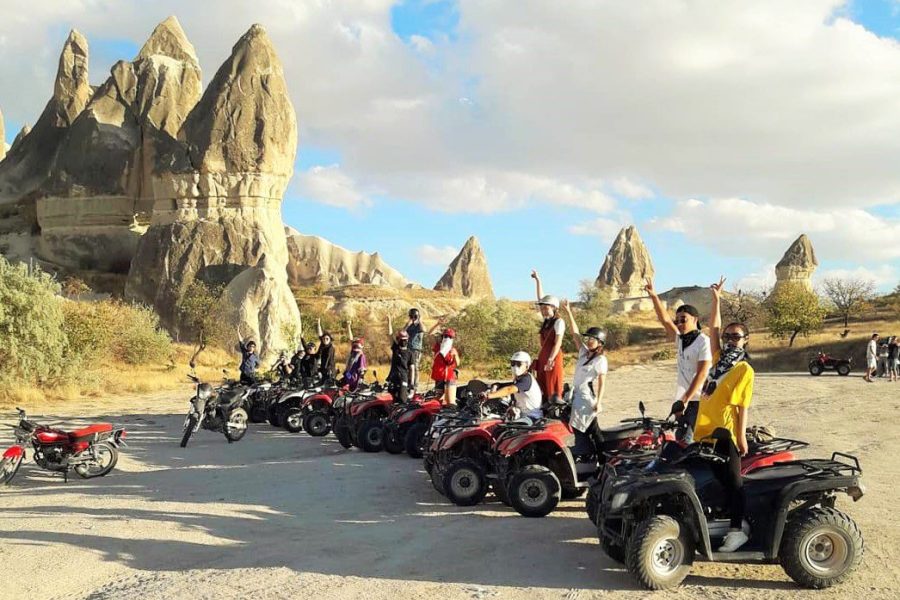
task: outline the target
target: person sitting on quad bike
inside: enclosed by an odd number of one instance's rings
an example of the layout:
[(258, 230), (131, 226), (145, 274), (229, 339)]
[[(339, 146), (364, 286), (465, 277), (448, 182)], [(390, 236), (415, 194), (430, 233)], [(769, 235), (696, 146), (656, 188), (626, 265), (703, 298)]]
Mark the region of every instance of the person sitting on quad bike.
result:
[(513, 382), (494, 391), (482, 394), (482, 400), (499, 399), (513, 395), (514, 401), (507, 411), (507, 418), (514, 420), (527, 420), (529, 424), (533, 423), (541, 419), (543, 415), (541, 408), (542, 402), (542, 392), (530, 370), (532, 361), (530, 355), (522, 351), (518, 351), (511, 356), (510, 367), (513, 378)]
[(319, 337), (320, 343), (315, 355), (318, 359), (318, 375), (323, 382), (330, 382), (335, 380), (336, 374), (335, 349), (333, 345), (333, 337), (330, 332), (323, 331), (321, 324), (321, 320), (317, 318), (317, 333)]
[(424, 347), (424, 339), (425, 331), (421, 320), (420, 311), (415, 308), (411, 308), (408, 313), (409, 318), (405, 328), (409, 341), (409, 349), (411, 353), (410, 372), (409, 387), (415, 393), (418, 388), (419, 376), (419, 367)]
[[(447, 406), (455, 405), (457, 374), (460, 360), (458, 350), (453, 346), (456, 333), (452, 328), (443, 328), (441, 335), (441, 341), (435, 343), (432, 348), (434, 356), (431, 378), (435, 381), (435, 388), (443, 390), (443, 398), (442, 403)], [(428, 335), (432, 335), (439, 327), (443, 327), (446, 323), (446, 318), (440, 318), (436, 324), (429, 330)]]
[(245, 343), (240, 337), (238, 346), (242, 356), (239, 369), (240, 373), (240, 384), (253, 385), (256, 381), (256, 372), (260, 364), (260, 360), (259, 356), (256, 352), (256, 343), (251, 340)]
[(364, 378), (367, 367), (367, 360), (364, 351), (364, 342), (362, 338), (353, 338), (352, 333), (351, 325), (348, 321), (348, 332), (352, 341), (351, 344), (351, 350), (346, 363), (344, 371), (343, 382), (348, 388), (350, 392), (355, 392)]
[(603, 445), (603, 438), (599, 424), (599, 414), (602, 409), (602, 402), (608, 365), (605, 349), (606, 334), (599, 327), (591, 327), (582, 335), (567, 300), (562, 300), (562, 307), (569, 318), (571, 335), (578, 350), (578, 356), (572, 383), (573, 394), (570, 424), (574, 430), (588, 435), (599, 453)]
[(560, 303), (557, 297), (543, 294), (542, 282), (537, 271), (532, 269), (531, 275), (536, 285), (537, 305), (543, 320), (540, 330), (540, 351), (534, 366), (534, 373), (545, 400), (551, 401), (555, 398), (561, 398), (563, 394), (563, 380), (564, 376), (562, 344), (565, 332), (565, 322), (559, 314)]
[(393, 339), (391, 347), (391, 364), (389, 373), (387, 378), (388, 390), (397, 402), (404, 404), (408, 402), (412, 376), (411, 371), (413, 367), (413, 351), (409, 349), (410, 336), (407, 329), (402, 329), (394, 334), (391, 318), (388, 318), (388, 332)]
[[(716, 437), (716, 453), (727, 457), (727, 462), (718, 464), (715, 474), (729, 493), (729, 507), (730, 527), (719, 552), (734, 552), (749, 540), (748, 534), (742, 530), (745, 507), (740, 457), (748, 453), (748, 445), (746, 434), (749, 410), (753, 393), (754, 371), (748, 360), (746, 346), (749, 339), (749, 330), (743, 323), (731, 323), (722, 330), (721, 321), (720, 298), (725, 279), (721, 278), (719, 282), (711, 286), (712, 298), (712, 321), (710, 327), (710, 339), (714, 362), (703, 387), (694, 433), (694, 440)], [(720, 429), (725, 429), (729, 435), (721, 435)]]

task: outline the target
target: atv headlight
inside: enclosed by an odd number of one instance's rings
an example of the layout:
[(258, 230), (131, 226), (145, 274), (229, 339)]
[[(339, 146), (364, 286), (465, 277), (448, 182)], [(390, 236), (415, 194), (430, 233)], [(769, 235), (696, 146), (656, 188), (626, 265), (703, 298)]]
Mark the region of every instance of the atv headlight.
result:
[(610, 503), (610, 512), (617, 512), (624, 506), (627, 501), (629, 496), (628, 492), (619, 492), (614, 494)]

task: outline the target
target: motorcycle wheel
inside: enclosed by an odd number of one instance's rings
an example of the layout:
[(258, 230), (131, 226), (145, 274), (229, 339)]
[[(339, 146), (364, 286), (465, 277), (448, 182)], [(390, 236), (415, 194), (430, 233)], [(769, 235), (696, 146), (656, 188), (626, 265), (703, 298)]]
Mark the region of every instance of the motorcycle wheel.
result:
[(228, 420), (224, 426), (224, 434), (229, 443), (241, 440), (247, 432), (248, 417), (246, 411), (240, 408), (234, 410), (230, 415)]
[(184, 431), (183, 436), (180, 443), (180, 447), (186, 447), (191, 436), (195, 428), (197, 423), (197, 418), (190, 414), (184, 426)]
[(87, 479), (105, 476), (115, 467), (118, 459), (118, 449), (109, 444), (98, 444), (95, 449), (98, 465), (93, 465), (81, 464), (76, 466), (74, 470), (82, 478)]
[(306, 414), (303, 419), (303, 428), (310, 436), (317, 437), (322, 437), (326, 435), (330, 432), (331, 428), (328, 417), (324, 412), (315, 410)]
[(294, 408), (285, 417), (283, 421), (283, 425), (286, 430), (291, 433), (298, 433), (303, 431), (303, 414), (299, 408)]
[(14, 458), (12, 457), (3, 458), (0, 462), (0, 485), (5, 485), (9, 484), (17, 472), (23, 460), (23, 456), (21, 455)]

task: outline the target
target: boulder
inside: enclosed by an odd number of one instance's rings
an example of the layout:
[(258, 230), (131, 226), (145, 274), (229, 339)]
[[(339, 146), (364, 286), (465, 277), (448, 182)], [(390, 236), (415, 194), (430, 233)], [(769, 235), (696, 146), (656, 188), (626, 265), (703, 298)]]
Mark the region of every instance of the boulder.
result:
[(221, 302), (224, 317), (235, 331), (239, 331), (243, 338), (257, 340), (264, 362), (269, 362), (278, 352), (291, 350), (292, 341), (286, 335), (288, 325), (298, 326), (300, 319), (300, 314), (296, 302), (288, 285), (287, 274), (281, 265), (269, 260), (264, 256), (255, 266), (246, 268), (230, 281), (223, 292)]
[(287, 226), (286, 230), (289, 259), (287, 269), (289, 283), (293, 288), (322, 284), (331, 287), (362, 284), (370, 284), (400, 289), (410, 285), (405, 278), (382, 260), (378, 253), (354, 252), (334, 244), (318, 236), (304, 235)]
[(297, 130), (295, 113), (289, 99), (280, 62), (265, 31), (256, 24), (239, 40), (178, 132), (178, 144), (168, 150), (151, 177), (154, 200), (150, 226), (139, 241), (126, 284), (126, 298), (152, 305), (168, 328), (178, 330), (177, 307), (186, 288), (197, 278), (208, 283), (226, 285), (266, 257), (267, 268), (287, 271), (288, 253), (281, 213), (281, 199), (292, 172), (296, 150)]
[(786, 283), (798, 283), (808, 290), (813, 291), (811, 278), (818, 264), (813, 247), (810, 240), (805, 234), (801, 234), (790, 246), (776, 266), (776, 281), (773, 293)]
[(493, 298), (494, 294), (486, 257), (476, 237), (472, 236), (468, 239), (458, 255), (451, 263), (448, 269), (435, 286), (434, 290), (450, 292), (467, 297), (476, 297)]
[(650, 254), (634, 226), (629, 226), (620, 230), (611, 247), (603, 263), (596, 281), (596, 286), (611, 288), (613, 299), (634, 298), (641, 298), (647, 295), (644, 289), (646, 279), (654, 277), (654, 270)]

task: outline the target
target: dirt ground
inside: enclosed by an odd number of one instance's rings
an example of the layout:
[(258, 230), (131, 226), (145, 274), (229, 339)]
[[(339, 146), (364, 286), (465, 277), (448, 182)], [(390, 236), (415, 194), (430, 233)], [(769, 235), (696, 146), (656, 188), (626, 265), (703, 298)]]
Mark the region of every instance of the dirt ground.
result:
[[(0, 491), (0, 561), (7, 566), (0, 598), (273, 598), (292, 597), (388, 599), (437, 597), (451, 599), (556, 598), (900, 598), (900, 572), (896, 540), (900, 539), (894, 486), (900, 479), (900, 409), (900, 385), (827, 375), (817, 378), (798, 373), (758, 375), (751, 422), (773, 425), (779, 434), (807, 440), (813, 445), (804, 455), (829, 455), (834, 449), (854, 454), (862, 460), (867, 495), (857, 504), (843, 497), (838, 504), (859, 522), (867, 549), (862, 567), (844, 586), (821, 592), (799, 590), (778, 567), (695, 564), (693, 574), (678, 591), (652, 594), (637, 588), (627, 573), (602, 553), (581, 501), (566, 502), (552, 517), (528, 520), (496, 502), (469, 509), (453, 506), (432, 490), (420, 462), (403, 457), (343, 450), (331, 436), (316, 439), (255, 424), (244, 440), (229, 446), (222, 435), (201, 430), (185, 450), (177, 447), (190, 387), (171, 393), (83, 402), (66, 408), (28, 407), (35, 420), (73, 424), (98, 418), (126, 426), (130, 434), (117, 469), (105, 479), (68, 481), (25, 464), (12, 485)], [(674, 366), (624, 367), (611, 372), (606, 404), (606, 422), (636, 414), (637, 401), (644, 400), (653, 414), (665, 415), (673, 387)], [(11, 436), (0, 430), (2, 447)]]

